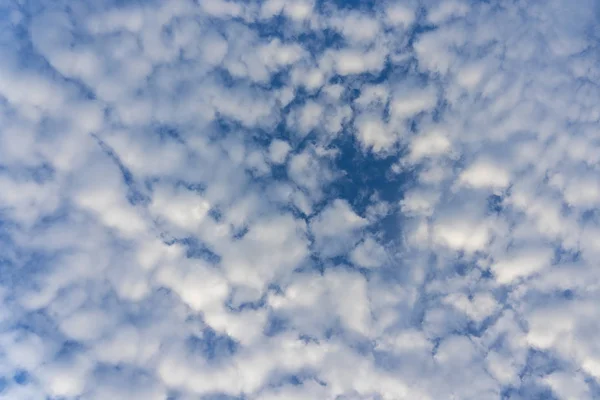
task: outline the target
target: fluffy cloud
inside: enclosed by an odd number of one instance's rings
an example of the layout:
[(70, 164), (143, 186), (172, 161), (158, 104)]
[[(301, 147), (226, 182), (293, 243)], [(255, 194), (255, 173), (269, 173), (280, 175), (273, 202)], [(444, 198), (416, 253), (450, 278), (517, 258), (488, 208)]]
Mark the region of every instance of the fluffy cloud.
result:
[(600, 77), (597, 53), (599, 7), (593, 0), (572, 4), (565, 0), (492, 3), (436, 0), (376, 3), (282, 0), (259, 2), (177, 0), (162, 4), (108, 1), (96, 4), (26, 2), (0, 4), (0, 251), (0, 397), (8, 399), (189, 399), (204, 398), (291, 399), (590, 399), (600, 397), (600, 347), (597, 343), (600, 239), (597, 126)]

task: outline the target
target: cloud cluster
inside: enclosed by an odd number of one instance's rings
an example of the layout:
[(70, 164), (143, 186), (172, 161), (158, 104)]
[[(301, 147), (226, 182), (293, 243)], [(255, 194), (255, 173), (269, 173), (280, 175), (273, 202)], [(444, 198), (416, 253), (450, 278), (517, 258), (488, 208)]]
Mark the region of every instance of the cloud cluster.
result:
[(308, 0), (123, 2), (111, 0), (86, 4), (71, 2), (0, 2), (0, 301), (0, 398), (4, 399), (496, 399), (591, 399), (600, 397), (600, 346), (594, 334), (600, 329), (600, 214), (600, 138), (599, 6), (592, 0), (506, 1), (321, 2)]

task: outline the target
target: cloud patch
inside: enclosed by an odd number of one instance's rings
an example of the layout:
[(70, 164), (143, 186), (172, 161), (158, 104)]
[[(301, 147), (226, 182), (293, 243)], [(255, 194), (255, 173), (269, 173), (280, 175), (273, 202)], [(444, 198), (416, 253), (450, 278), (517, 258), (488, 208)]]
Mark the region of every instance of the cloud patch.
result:
[(178, 0), (167, 4), (107, 2), (101, 5), (27, 3), (2, 5), (0, 85), (0, 397), (10, 399), (190, 399), (203, 398), (292, 399), (444, 399), (451, 393), (456, 399), (591, 399), (600, 397), (600, 349), (597, 345), (599, 282), (596, 265), (599, 254), (598, 112), (597, 7), (592, 0), (574, 6), (566, 0), (490, 3), (457, 0), (393, 3), (278, 0), (259, 2)]

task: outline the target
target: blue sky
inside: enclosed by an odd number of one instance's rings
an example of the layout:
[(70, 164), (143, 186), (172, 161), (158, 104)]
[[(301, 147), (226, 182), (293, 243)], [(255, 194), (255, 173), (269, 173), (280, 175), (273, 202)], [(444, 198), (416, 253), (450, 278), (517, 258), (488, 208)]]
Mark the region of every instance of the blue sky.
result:
[(470, 1), (466, 0), (348, 1), (280, 0), (256, 1), (203, 0), (62, 2), (0, 1), (0, 342), (0, 399), (20, 400), (115, 399), (399, 400), (404, 399), (599, 399), (600, 347), (596, 333), (600, 328), (600, 218), (600, 135), (599, 3), (593, 0)]

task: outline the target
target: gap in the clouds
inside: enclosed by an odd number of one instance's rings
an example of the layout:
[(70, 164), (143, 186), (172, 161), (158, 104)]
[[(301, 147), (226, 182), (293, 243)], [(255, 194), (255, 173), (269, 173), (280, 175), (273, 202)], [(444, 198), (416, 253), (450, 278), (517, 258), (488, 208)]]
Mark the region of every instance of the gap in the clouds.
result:
[(329, 49), (334, 49), (343, 47), (345, 43), (345, 39), (341, 34), (334, 30), (329, 28), (325, 28), (319, 31), (312, 30), (310, 31), (304, 31), (297, 36), (296, 41), (302, 45), (305, 49), (311, 53), (314, 59), (318, 59), (317, 55), (320, 54)]
[[(143, 8), (154, 4), (158, 4), (161, 2), (158, 0), (104, 0), (102, 6), (108, 9), (113, 7), (118, 8), (127, 8), (135, 6)], [(90, 2), (93, 4), (95, 2)]]
[[(19, 246), (15, 243), (11, 235), (12, 231), (18, 227), (18, 225), (10, 220), (6, 211), (0, 210), (0, 283), (8, 283), (7, 280), (13, 280), (18, 267), (18, 263), (22, 260), (27, 253)], [(8, 287), (14, 287), (11, 283)]]
[[(337, 12), (342, 11), (357, 11), (365, 13), (373, 11), (377, 5), (377, 1), (373, 0), (317, 0), (315, 5), (317, 10), (319, 10), (321, 14), (331, 14), (327, 11)], [(331, 9), (333, 5), (335, 8)]]
[(15, 373), (13, 377), (14, 382), (18, 384), (19, 385), (27, 385), (31, 379), (28, 370), (18, 369)]
[(256, 82), (247, 77), (234, 77), (227, 68), (221, 67), (215, 67), (211, 73), (214, 78), (224, 87), (230, 89), (235, 89), (241, 86), (246, 86), (252, 89), (263, 91), (270, 91), (282, 88), (289, 82), (289, 72), (287, 68), (277, 71), (271, 73), (268, 82)]
[(271, 186), (273, 181), (278, 182), (285, 182), (289, 180), (288, 172), (287, 168), (285, 164), (279, 165), (271, 165), (271, 172), (270, 176), (261, 177), (257, 177), (256, 180), (260, 183), (262, 183), (262, 190), (266, 189)]
[(560, 266), (560, 264), (564, 264), (575, 263), (581, 261), (581, 251), (578, 249), (570, 248), (566, 248), (560, 243), (554, 243), (554, 255), (551, 263), (555, 267)]
[(208, 211), (207, 215), (212, 218), (215, 222), (221, 222), (223, 219), (223, 212), (218, 206), (214, 206)]
[(175, 180), (175, 186), (176, 188), (181, 187), (199, 194), (204, 194), (206, 190), (206, 186), (204, 183), (198, 182), (191, 182), (179, 179), (181, 180)]
[[(319, 271), (322, 275), (326, 270), (330, 271), (334, 271), (337, 269), (345, 271), (349, 271), (361, 274), (368, 282), (373, 276), (382, 272), (381, 270), (374, 271), (373, 269), (361, 267), (353, 264), (348, 255), (340, 255), (329, 258), (326, 263), (321, 261), (319, 264), (319, 268), (313, 268), (311, 269)], [(293, 272), (302, 272), (307, 270), (297, 270)], [(356, 244), (353, 244), (352, 248), (356, 247)]]
[[(319, 89), (313, 92), (308, 91), (304, 86), (300, 86), (295, 88), (294, 97), (281, 111), (283, 115), (287, 115), (290, 110), (304, 104), (309, 100), (315, 100), (317, 99), (321, 89)], [(275, 131), (278, 135), (285, 136), (291, 136), (294, 134), (292, 132), (288, 131), (286, 122), (284, 117), (277, 127)]]
[(94, 99), (97, 97), (92, 89), (91, 89), (80, 80), (65, 76), (60, 73), (53, 67), (45, 56), (39, 53), (33, 45), (28, 27), (30, 26), (32, 17), (42, 11), (34, 6), (35, 2), (28, 1), (19, 3), (19, 10), (21, 13), (22, 19), (18, 25), (11, 24), (10, 32), (15, 40), (10, 45), (18, 48), (13, 53), (16, 57), (16, 64), (17, 68), (48, 76), (54, 81), (62, 83), (67, 83), (75, 87), (79, 90), (79, 94), (86, 99)]
[(587, 210), (582, 213), (580, 219), (580, 224), (584, 224), (590, 222), (594, 222), (598, 221), (599, 211), (598, 209), (590, 209), (592, 210)]
[[(24, 312), (23, 319), (7, 326), (7, 330), (12, 330), (17, 336), (30, 334), (31, 333), (44, 337), (53, 338), (60, 337), (60, 340), (64, 338), (61, 334), (56, 332), (56, 323), (42, 310), (39, 310), (31, 312)], [(6, 308), (14, 307), (21, 307), (14, 297), (7, 300), (6, 296), (4, 304)], [(69, 344), (73, 345), (73, 349), (81, 350), (82, 349), (78, 343), (74, 342), (69, 342)], [(56, 357), (61, 354), (59, 350)], [(14, 305), (13, 300), (15, 300)]]
[(571, 301), (569, 300), (573, 300), (575, 293), (570, 289), (565, 289), (560, 292), (560, 296), (566, 300)]
[(591, 398), (596, 399), (600, 399), (600, 383), (597, 379), (596, 377), (586, 374), (584, 380), (588, 387), (591, 393)]
[[(17, 47), (18, 51), (16, 53), (22, 57), (31, 54), (33, 49), (29, 37), (29, 32), (27, 28), (31, 19), (31, 12), (27, 10), (25, 2), (3, 2), (0, 5), (0, 25), (4, 28), (2, 33), (0, 36), (0, 46), (13, 47)], [(11, 3), (18, 8), (21, 18), (20, 22), (15, 24), (11, 14), (14, 10), (10, 7), (6, 7), (6, 5)], [(27, 65), (26, 59), (23, 65)], [(10, 29), (5, 29), (6, 27), (10, 27)]]
[(141, 204), (146, 205), (150, 203), (150, 198), (139, 190), (138, 185), (134, 178), (133, 174), (121, 161), (117, 153), (112, 148), (96, 135), (92, 133), (92, 136), (96, 141), (102, 150), (118, 167), (122, 175), (123, 180), (127, 187), (127, 200), (133, 205)]
[[(367, 231), (379, 236), (384, 245), (389, 243), (394, 248), (401, 243), (402, 230), (406, 217), (395, 207), (391, 206), (391, 210), (384, 216), (377, 221), (371, 224), (367, 229)], [(384, 268), (381, 272), (391, 272), (388, 268)]]
[(227, 335), (220, 334), (209, 327), (206, 327), (202, 332), (202, 337), (191, 335), (186, 339), (185, 344), (187, 352), (191, 355), (200, 356), (209, 361), (217, 361), (223, 358), (229, 357), (233, 355), (238, 351), (239, 345), (237, 342)]
[[(283, 119), (277, 123), (273, 129), (268, 129), (268, 130), (259, 128), (252, 132), (252, 138), (254, 143), (265, 148), (269, 146), (269, 145), (273, 139), (279, 139), (289, 141), (291, 135), (288, 131), (286, 127), (286, 123), (284, 119)], [(297, 94), (294, 100), (284, 108), (282, 110), (282, 114), (287, 113), (296, 100), (297, 96), (302, 96), (304, 92), (302, 88), (299, 88), (296, 94)], [(280, 168), (286, 168), (283, 164)]]
[[(73, 340), (67, 339), (62, 344), (59, 350), (55, 355), (55, 359), (59, 361), (70, 361), (76, 356), (85, 351), (85, 346), (78, 342)], [(41, 333), (37, 330), (33, 331), (39, 335)]]
[(555, 396), (550, 388), (539, 383), (532, 379), (521, 383), (522, 385), (517, 388), (511, 386), (503, 388), (500, 393), (500, 399), (503, 400), (519, 399), (526, 400), (561, 400)]
[(416, 41), (420, 38), (420, 36), (433, 31), (437, 29), (437, 26), (426, 21), (425, 18), (425, 10), (422, 6), (417, 13), (417, 22), (414, 26), (408, 33), (409, 37), (408, 42), (408, 47), (412, 50)]
[(209, 246), (204, 243), (195, 237), (191, 236), (190, 237), (180, 238), (165, 241), (166, 245), (179, 244), (185, 246), (186, 250), (186, 257), (191, 258), (200, 259), (209, 263), (209, 264), (216, 265), (220, 262), (221, 258), (218, 254), (212, 251)]
[[(431, 118), (433, 122), (438, 123), (442, 122), (445, 112), (450, 106), (447, 100), (438, 100), (438, 102), (432, 112)], [(440, 95), (443, 97), (443, 94)]]
[(131, 398), (140, 398), (139, 394), (144, 392), (147, 386), (154, 384), (153, 371), (148, 371), (137, 365), (123, 363), (115, 364), (109, 364), (100, 362), (95, 365), (92, 371), (93, 376), (97, 385), (118, 388), (129, 388)]
[(161, 142), (166, 141), (173, 140), (184, 145), (185, 143), (180, 133), (178, 128), (174, 126), (166, 124), (153, 124), (152, 128), (158, 135), (161, 141)]
[(225, 88), (232, 89), (244, 84), (252, 87), (253, 81), (248, 78), (241, 77), (243, 78), (233, 76), (227, 68), (218, 66), (213, 69), (211, 75), (217, 80), (219, 85)]
[(5, 262), (0, 264), (0, 279), (4, 282), (10, 282), (10, 288), (16, 291), (21, 290), (38, 290), (40, 285), (40, 278), (46, 273), (50, 273), (55, 262), (60, 259), (60, 254), (55, 254), (38, 251), (32, 251), (26, 253), (17, 248), (18, 265), (13, 264), (12, 260), (0, 259)]
[[(238, 396), (234, 396), (223, 393), (213, 393), (211, 394), (206, 394), (199, 398), (201, 400), (247, 400), (247, 397), (243, 394), (242, 394)], [(190, 397), (185, 397), (186, 400)]]
[(244, 302), (239, 303), (241, 304), (233, 305), (230, 298), (226, 304), (226, 307), (230, 310), (234, 312), (241, 312), (245, 310), (257, 310), (266, 306), (266, 296), (262, 296), (259, 300), (251, 302), (252, 301)]
[[(244, 301), (244, 287), (235, 287), (230, 293), (225, 303), (226, 307), (233, 312), (241, 312), (247, 310), (257, 310), (261, 308), (265, 307), (267, 300), (268, 292), (272, 292), (277, 294), (281, 294), (282, 292), (281, 288), (277, 285), (271, 283), (268, 288), (266, 293), (264, 293), (257, 299), (253, 301)], [(255, 293), (251, 293), (252, 298), (254, 294)], [(238, 298), (242, 295), (242, 299)]]
[(319, 378), (317, 373), (309, 368), (304, 368), (300, 370), (297, 370), (293, 373), (287, 373), (284, 371), (274, 371), (273, 376), (269, 379), (268, 388), (275, 388), (287, 386), (289, 385), (294, 386), (301, 386), (305, 384), (305, 382), (314, 382), (323, 387), (327, 386), (327, 383), (320, 379)]
[(233, 240), (240, 240), (244, 238), (245, 236), (249, 231), (249, 227), (247, 225), (243, 225), (239, 227), (233, 227), (234, 231), (233, 230), (232, 236)]
[(263, 85), (266, 90), (271, 90), (280, 89), (284, 87), (289, 79), (289, 72), (286, 68), (285, 70), (278, 71), (271, 74), (270, 80), (267, 85)]
[[(350, 104), (360, 96), (361, 90), (364, 85), (372, 85), (385, 84), (393, 87), (397, 84), (402, 82), (409, 77), (416, 82), (425, 85), (430, 79), (429, 75), (421, 72), (417, 70), (416, 60), (409, 59), (399, 63), (393, 63), (387, 58), (382, 69), (377, 72), (365, 72), (349, 76), (333, 75), (330, 79), (330, 83), (343, 85), (346, 89), (346, 93), (343, 99)], [(385, 115), (387, 119), (388, 108), (386, 105)]]
[[(523, 300), (539, 306), (546, 306), (550, 304), (563, 304), (575, 300), (579, 295), (578, 291), (575, 288), (561, 287), (556, 289), (546, 290), (533, 290), (524, 296)], [(576, 274), (578, 272), (575, 271), (572, 273)], [(568, 284), (564, 286), (568, 286)]]
[[(31, 16), (42, 11), (31, 6), (36, 2), (28, 1), (30, 2), (21, 2), (19, 10), (22, 14), (22, 21), (17, 25), (12, 24), (10, 31), (12, 38), (14, 38), (14, 42), (5, 44), (12, 47), (16, 47), (16, 51), (8, 52), (5, 54), (10, 54), (15, 57), (10, 60), (15, 62), (15, 67), (22, 70), (44, 74), (55, 80), (59, 81), (65, 78), (57, 72), (43, 55), (39, 53), (32, 43), (29, 28), (31, 21)], [(13, 2), (16, 4), (19, 2)]]
[(286, 39), (287, 33), (288, 33), (286, 29), (289, 23), (287, 18), (281, 13), (271, 17), (271, 18), (265, 21), (263, 20), (257, 20), (248, 22), (244, 22), (247, 24), (248, 28), (257, 33), (259, 37), (264, 38), (270, 39), (277, 38), (282, 39)]
[(54, 179), (55, 174), (55, 170), (51, 164), (47, 163), (44, 163), (39, 166), (30, 169), (33, 180), (37, 183), (42, 184), (50, 181)]
[(210, 139), (216, 143), (222, 145), (222, 141), (230, 135), (236, 137), (243, 133), (247, 131), (241, 122), (228, 117), (218, 112), (217, 112), (215, 116), (214, 121), (212, 122), (214, 129), (211, 129), (209, 135)]
[(51, 164), (47, 163), (42, 163), (34, 167), (28, 166), (12, 166), (8, 167), (0, 164), (0, 173), (5, 173), (19, 180), (30, 180), (40, 185), (52, 181), (55, 176), (55, 170)]
[(527, 354), (525, 364), (519, 373), (519, 377), (522, 381), (526, 381), (527, 379), (547, 375), (560, 370), (566, 366), (565, 361), (562, 361), (555, 357), (549, 352), (531, 348), (529, 348)]
[[(325, 260), (313, 251), (305, 262), (296, 267), (293, 272), (297, 274), (316, 271), (320, 274), (324, 273), (327, 264)], [(314, 238), (309, 231), (307, 236), (310, 243), (314, 243)]]
[(485, 318), (481, 322), (477, 322), (472, 320), (468, 321), (464, 332), (460, 333), (479, 338), (482, 337), (489, 327), (493, 326), (501, 317), (503, 313), (503, 310), (500, 310)]
[(287, 331), (289, 322), (288, 319), (280, 315), (271, 312), (268, 316), (267, 321), (263, 330), (263, 334), (267, 337), (272, 337)]
[(318, 344), (320, 343), (318, 339), (315, 337), (311, 336), (307, 334), (299, 334), (298, 336), (298, 340), (299, 340), (306, 345), (311, 344), (309, 343)]
[(503, 205), (504, 197), (496, 194), (493, 194), (487, 197), (487, 207), (488, 213), (493, 214), (499, 215), (503, 210), (504, 209)]
[[(421, 268), (426, 268), (425, 278), (418, 288), (418, 295), (413, 305), (409, 319), (411, 325), (422, 329), (425, 322), (426, 314), (432, 303), (434, 304), (438, 304), (441, 296), (441, 294), (430, 293), (427, 289), (428, 284), (434, 281), (438, 278), (438, 273), (436, 263), (436, 257), (433, 253), (429, 258), (428, 262)], [(466, 326), (467, 321), (463, 316), (459, 316), (452, 322), (456, 324), (460, 323), (462, 327)]]
[(392, 165), (397, 162), (403, 150), (399, 148), (392, 156), (378, 157), (371, 152), (364, 152), (353, 135), (343, 135), (331, 144), (340, 150), (340, 154), (334, 162), (334, 166), (343, 173), (342, 177), (332, 183), (326, 190), (329, 198), (342, 198), (350, 202), (359, 214), (364, 214), (367, 206), (371, 204), (371, 196), (377, 194), (380, 200), (390, 202), (396, 202), (400, 200), (404, 191), (412, 178), (411, 173), (407, 171), (396, 174), (391, 171)]
[[(269, 386), (274, 387), (283, 386), (287, 385), (298, 386), (302, 385), (306, 381), (318, 381), (317, 376), (309, 370), (305, 370), (303, 371), (297, 371), (293, 374), (287, 374), (283, 373), (279, 376), (272, 380)], [(323, 385), (325, 383), (319, 382)]]
[(458, 252), (457, 256), (454, 260), (450, 262), (451, 266), (448, 271), (449, 274), (456, 274), (462, 277), (466, 277), (470, 274), (476, 271), (480, 274), (479, 279), (482, 280), (488, 280), (493, 279), (493, 276), (489, 270), (490, 269), (482, 269), (477, 263), (478, 259), (478, 255), (476, 254), (472, 256), (467, 256), (462, 252)]
[(434, 356), (436, 355), (439, 349), (439, 347), (443, 339), (444, 338), (436, 337), (429, 340), (433, 343), (433, 345), (431, 351), (431, 355)]
[(580, 249), (576, 248), (568, 248), (563, 246), (563, 242), (559, 240), (549, 243), (553, 248), (553, 257), (551, 261), (551, 268), (570, 268), (571, 265), (580, 263), (582, 254)]
[[(341, 97), (341, 101), (346, 104), (348, 104), (354, 108), (353, 102), (360, 97), (362, 86), (370, 84), (376, 84), (384, 82), (393, 69), (389, 62), (386, 62), (384, 68), (379, 73), (375, 74), (370, 72), (366, 72), (350, 76), (350, 77), (335, 74), (330, 78), (328, 83), (335, 85), (340, 85), (344, 87), (344, 90)], [(353, 121), (354, 116), (352, 118)]]

